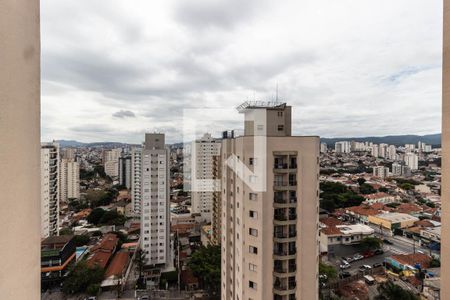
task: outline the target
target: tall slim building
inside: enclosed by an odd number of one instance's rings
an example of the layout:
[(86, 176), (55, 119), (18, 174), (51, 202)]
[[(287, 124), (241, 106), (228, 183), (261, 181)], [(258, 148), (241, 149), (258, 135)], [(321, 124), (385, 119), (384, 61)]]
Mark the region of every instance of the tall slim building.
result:
[(418, 157), (415, 153), (411, 153), (409, 152), (405, 154), (404, 159), (406, 165), (413, 171), (418, 169)]
[(210, 223), (212, 220), (213, 200), (215, 191), (218, 190), (215, 184), (216, 177), (214, 175), (214, 157), (220, 155), (220, 148), (221, 144), (219, 140), (212, 138), (211, 134), (206, 133), (202, 138), (192, 142), (191, 155), (191, 182), (193, 190), (191, 194), (192, 204), (192, 213), (196, 213), (201, 215), (203, 220)]
[(79, 163), (72, 160), (62, 158), (60, 165), (60, 197), (61, 201), (67, 202), (69, 198), (70, 199), (80, 199), (80, 167)]
[(400, 163), (394, 162), (392, 165), (392, 170), (391, 172), (393, 176), (401, 176), (402, 174), (402, 165), (398, 164)]
[(371, 155), (374, 157), (379, 157), (379, 145), (375, 144), (374, 143), (371, 147)]
[(389, 168), (382, 166), (375, 166), (377, 167), (373, 167), (373, 175), (374, 177), (378, 177), (382, 179), (383, 179), (389, 176)]
[(450, 0), (444, 0), (444, 21), (443, 30), (444, 34), (443, 45), (443, 86), (442, 93), (443, 97), (442, 110), (442, 191), (442, 217), (441, 215), (442, 225), (441, 260), (441, 265), (444, 266), (441, 270), (441, 299), (450, 299), (450, 268), (448, 267), (450, 264)]
[[(221, 192), (213, 192), (213, 210), (211, 223), (212, 231), (212, 237), (211, 239), (213, 244), (216, 245), (220, 244), (221, 240), (221, 227), (222, 219), (221, 221), (222, 215), (222, 201)], [(221, 180), (221, 156), (219, 152), (219, 155), (213, 157), (213, 177)]]
[(342, 153), (350, 153), (351, 151), (351, 143), (348, 141), (343, 141), (339, 142), (336, 142), (335, 145), (335, 153), (339, 154)]
[(122, 149), (118, 148), (117, 149), (107, 150), (103, 152), (103, 159), (105, 174), (111, 177), (118, 177), (119, 175), (119, 159), (121, 155), (122, 151)]
[(118, 160), (119, 164), (118, 174), (119, 176), (119, 184), (124, 186), (128, 189), (132, 188), (131, 187), (132, 167), (132, 157), (129, 155), (124, 155), (118, 158), (120, 159)]
[(321, 143), (320, 146), (320, 152), (322, 153), (326, 153), (328, 149), (328, 147), (327, 143)]
[(145, 141), (142, 153), (141, 192), (142, 196), (141, 219), (141, 240), (140, 245), (145, 255), (146, 265), (164, 265), (168, 263), (169, 257), (170, 242), (169, 237), (169, 227), (170, 223), (169, 216), (169, 152), (165, 145), (165, 134), (152, 133), (145, 135)]
[[(318, 185), (320, 141), (318, 137), (291, 136), (291, 107), (285, 104), (257, 103), (246, 103), (239, 107), (245, 115), (245, 135), (237, 137), (223, 139), (221, 152), (222, 164), (222, 253), (221, 296), (222, 300), (237, 299), (256, 299), (260, 300), (287, 299), (313, 300), (318, 298), (318, 266), (319, 260), (318, 237)], [(238, 159), (244, 164), (242, 168), (233, 169), (228, 162), (233, 159)], [(250, 187), (259, 183), (263, 185), (262, 189)]]
[(396, 160), (397, 158), (396, 147), (394, 145), (390, 145), (387, 149), (387, 158), (391, 160)]
[(142, 195), (141, 187), (141, 183), (142, 161), (142, 148), (138, 147), (134, 147), (131, 151), (131, 195), (132, 207), (134, 214), (140, 216), (141, 210), (141, 198), (142, 200), (141, 193)]
[(67, 147), (61, 150), (62, 157), (63, 159), (72, 160), (72, 161), (76, 159), (76, 150), (75, 148)]
[(41, 145), (41, 224), (41, 237), (44, 238), (51, 236), (58, 235), (59, 231), (58, 227), (59, 225), (59, 149), (59, 145), (56, 143), (47, 143)]

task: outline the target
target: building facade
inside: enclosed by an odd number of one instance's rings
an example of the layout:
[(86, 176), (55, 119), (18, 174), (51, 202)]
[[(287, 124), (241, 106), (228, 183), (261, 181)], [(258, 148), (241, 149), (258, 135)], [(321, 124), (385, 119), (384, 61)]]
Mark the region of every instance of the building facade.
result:
[(132, 167), (132, 159), (130, 155), (124, 155), (120, 157), (119, 156), (118, 165), (119, 184), (126, 187), (128, 189), (132, 188), (131, 187)]
[(409, 167), (411, 171), (417, 170), (418, 168), (418, 155), (414, 153), (406, 153), (404, 159), (406, 166), (408, 166)]
[(61, 201), (67, 202), (70, 199), (80, 199), (80, 167), (79, 163), (72, 160), (63, 158), (60, 164), (60, 193), (61, 193), (60, 197)]
[(165, 134), (152, 133), (145, 135), (145, 142), (142, 150), (141, 185), (142, 204), (141, 211), (141, 240), (140, 245), (145, 255), (145, 259), (146, 265), (163, 265), (168, 264), (170, 243), (169, 236), (170, 232), (169, 205), (169, 152), (165, 145)]
[(141, 209), (141, 198), (142, 200), (141, 193), (142, 193), (141, 188), (141, 183), (142, 161), (142, 148), (136, 147), (131, 149), (131, 189), (132, 209), (135, 215), (140, 215)]
[(59, 182), (59, 145), (56, 143), (41, 144), (41, 237), (46, 238), (50, 236), (58, 235), (59, 231), (58, 227), (59, 225), (59, 202), (60, 198), (59, 189), (60, 191)]
[[(285, 104), (257, 104), (247, 103), (240, 107), (245, 114), (245, 136), (223, 139), (221, 155), (222, 163), (222, 253), (221, 296), (222, 300), (237, 299), (259, 299), (263, 300), (284, 299), (318, 299), (318, 272), (319, 254), (318, 231), (318, 183), (320, 142), (318, 137), (300, 137), (291, 135), (291, 108)], [(245, 172), (233, 171), (227, 162), (232, 157), (237, 157), (251, 172), (257, 169), (263, 169), (261, 173), (252, 173), (247, 177)], [(265, 136), (265, 155), (255, 157), (254, 148), (261, 146), (253, 137)], [(253, 182), (261, 182), (266, 185), (263, 191), (255, 190), (250, 187)]]
[(215, 166), (214, 158), (220, 155), (220, 148), (221, 144), (219, 140), (213, 139), (211, 135), (207, 133), (200, 139), (192, 142), (191, 155), (191, 182), (193, 190), (191, 194), (192, 204), (192, 213), (200, 214), (203, 220), (208, 223), (212, 221), (212, 217), (214, 194), (221, 188), (216, 186)]

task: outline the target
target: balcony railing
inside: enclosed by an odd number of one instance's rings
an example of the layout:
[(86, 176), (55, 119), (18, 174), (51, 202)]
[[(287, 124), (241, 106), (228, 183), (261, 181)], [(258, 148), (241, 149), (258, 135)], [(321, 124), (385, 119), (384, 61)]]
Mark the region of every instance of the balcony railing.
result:
[(283, 215), (275, 214), (274, 217), (275, 220), (280, 221), (286, 221), (288, 220), (286, 216), (287, 215)]
[(297, 218), (297, 214), (289, 214), (289, 220), (296, 220)]
[(286, 163), (275, 163), (274, 165), (274, 169), (288, 169), (288, 164)]

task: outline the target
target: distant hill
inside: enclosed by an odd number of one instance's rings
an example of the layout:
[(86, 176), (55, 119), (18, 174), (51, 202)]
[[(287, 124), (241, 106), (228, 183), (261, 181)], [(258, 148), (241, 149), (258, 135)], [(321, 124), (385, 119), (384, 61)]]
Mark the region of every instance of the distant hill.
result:
[(117, 148), (129, 146), (135, 146), (135, 144), (131, 144), (116, 142), (100, 142), (86, 143), (80, 142), (73, 140), (56, 140), (55, 142), (59, 143), (59, 144), (61, 148), (72, 147), (98, 147)]
[(321, 138), (321, 142), (327, 143), (329, 147), (330, 146), (334, 146), (335, 142), (343, 141), (372, 142), (378, 144), (383, 143), (400, 146), (406, 144), (416, 144), (420, 141), (430, 145), (439, 146), (441, 145), (441, 134), (433, 134), (429, 135), (422, 135), (424, 136), (416, 135), (397, 135), (378, 137), (353, 137), (331, 138)]

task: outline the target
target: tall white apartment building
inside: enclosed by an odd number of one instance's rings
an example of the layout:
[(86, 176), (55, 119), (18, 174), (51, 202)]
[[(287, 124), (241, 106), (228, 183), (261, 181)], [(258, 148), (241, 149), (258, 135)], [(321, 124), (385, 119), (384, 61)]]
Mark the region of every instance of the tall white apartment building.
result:
[(75, 160), (76, 156), (76, 149), (74, 148), (68, 147), (63, 149), (62, 150), (62, 158), (65, 159), (71, 160)]
[[(284, 104), (275, 103), (247, 102), (240, 106), (240, 111), (245, 113), (245, 132), (243, 136), (224, 138), (222, 142), (221, 156), (222, 200), (222, 233), (221, 300), (235, 299), (274, 300), (313, 300), (318, 299), (318, 267), (319, 259), (318, 236), (318, 182), (320, 141), (318, 137), (291, 136), (291, 107)], [(229, 164), (230, 159), (234, 161), (237, 159), (243, 164), (242, 168), (232, 169)], [(266, 188), (260, 189), (250, 187), (258, 183), (264, 184)]]
[(379, 146), (379, 157), (386, 158), (387, 158), (387, 156), (388, 144), (381, 143)]
[(411, 171), (417, 170), (418, 168), (418, 155), (414, 153), (405, 153), (404, 159), (406, 166), (408, 166), (409, 167)]
[(387, 154), (386, 158), (390, 160), (396, 160), (397, 158), (396, 148), (395, 145), (392, 145), (388, 146), (387, 150)]
[(141, 184), (142, 203), (141, 212), (141, 236), (140, 245), (145, 257), (147, 265), (166, 265), (170, 257), (169, 253), (170, 245), (169, 235), (170, 231), (169, 208), (169, 152), (165, 145), (165, 134), (152, 133), (145, 135), (145, 140), (141, 158), (142, 159)]
[(214, 157), (219, 156), (221, 144), (220, 140), (213, 139), (210, 134), (206, 133), (202, 138), (192, 142), (191, 157), (191, 183), (192, 187), (191, 200), (192, 213), (201, 214), (203, 220), (210, 223), (212, 220), (213, 200), (215, 191), (219, 189), (215, 185), (215, 179), (214, 169), (215, 165), (214, 161)]
[(364, 151), (365, 149), (365, 144), (361, 142), (353, 141), (351, 143), (351, 151)]
[(56, 143), (41, 144), (41, 237), (45, 238), (50, 236), (59, 235), (59, 198), (60, 198), (59, 191), (59, 145)]
[(389, 168), (382, 166), (377, 166), (373, 168), (373, 175), (374, 177), (378, 177), (382, 179), (383, 179), (389, 176)]
[(328, 149), (328, 147), (327, 143), (321, 143), (320, 146), (320, 152), (322, 153), (326, 153)]
[(140, 215), (141, 211), (141, 199), (142, 201), (141, 193), (142, 195), (141, 187), (141, 183), (142, 161), (142, 148), (134, 147), (131, 151), (131, 199), (133, 212), (137, 215)]
[(414, 152), (415, 149), (415, 145), (413, 144), (405, 144), (405, 152)]
[(351, 151), (351, 143), (348, 141), (343, 141), (339, 142), (336, 142), (335, 145), (335, 151), (337, 154), (342, 153), (350, 153)]
[(371, 155), (374, 157), (379, 157), (379, 145), (377, 144), (373, 144), (370, 149), (371, 149)]
[(392, 165), (392, 172), (391, 172), (393, 176), (401, 176), (402, 174), (402, 165), (398, 163), (394, 162)]
[(67, 202), (69, 198), (70, 199), (80, 199), (80, 167), (79, 163), (72, 160), (63, 158), (60, 164), (60, 197), (61, 201)]

